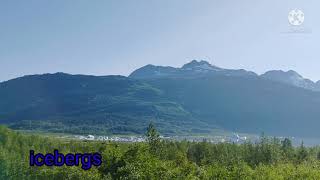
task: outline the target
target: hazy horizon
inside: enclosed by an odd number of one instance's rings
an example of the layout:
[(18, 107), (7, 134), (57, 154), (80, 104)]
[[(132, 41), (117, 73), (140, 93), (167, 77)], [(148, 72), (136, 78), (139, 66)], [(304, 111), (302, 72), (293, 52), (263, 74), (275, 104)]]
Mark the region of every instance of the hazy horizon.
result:
[[(184, 64), (194, 59), (207, 61), (216, 66), (229, 69), (244, 69), (261, 74), (270, 70), (294, 70), (306, 78), (316, 81), (320, 79), (317, 43), (320, 39), (319, 32), (320, 25), (317, 19), (320, 14), (317, 8), (320, 2), (314, 1), (269, 1), (265, 2), (247, 1), (236, 2), (232, 1), (215, 1), (205, 0), (200, 2), (191, 0), (159, 1), (148, 1), (142, 0), (138, 2), (120, 1), (98, 1), (94, 2), (80, 1), (76, 3), (65, 1), (45, 1), (34, 0), (26, 2), (16, 3), (10, 1), (0, 1), (0, 22), (2, 26), (0, 30), (0, 82), (25, 75), (61, 72), (73, 74), (108, 75), (128, 75), (134, 70), (147, 64), (180, 67)], [(305, 19), (302, 25), (298, 27), (292, 27), (288, 21), (288, 12), (293, 9), (301, 9), (305, 15)], [(300, 32), (291, 33), (296, 30)]]

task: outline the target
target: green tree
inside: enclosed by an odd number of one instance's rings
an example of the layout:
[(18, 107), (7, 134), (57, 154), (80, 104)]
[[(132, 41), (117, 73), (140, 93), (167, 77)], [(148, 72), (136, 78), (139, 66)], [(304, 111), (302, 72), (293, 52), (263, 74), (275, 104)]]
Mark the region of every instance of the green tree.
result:
[(159, 152), (160, 144), (161, 143), (160, 139), (160, 135), (156, 128), (155, 127), (153, 123), (154, 122), (150, 122), (149, 126), (148, 126), (146, 134), (147, 138), (147, 141), (149, 145), (151, 153), (156, 154)]
[(293, 148), (291, 140), (287, 138), (286, 138), (282, 141), (281, 142), (281, 149), (284, 154), (284, 155), (287, 160), (291, 160), (293, 158), (294, 154), (294, 148)]
[(320, 150), (317, 154), (317, 160), (320, 160)]
[(306, 148), (305, 146), (304, 148), (304, 143), (302, 142), (298, 150), (297, 154), (297, 158), (298, 162), (302, 162), (306, 160), (307, 160), (308, 156), (308, 152)]

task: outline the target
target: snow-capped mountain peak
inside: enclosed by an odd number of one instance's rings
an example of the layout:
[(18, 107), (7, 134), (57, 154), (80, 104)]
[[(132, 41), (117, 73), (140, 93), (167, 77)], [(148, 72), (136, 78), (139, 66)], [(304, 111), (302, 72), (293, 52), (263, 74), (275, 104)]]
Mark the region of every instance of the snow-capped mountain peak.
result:
[(280, 70), (271, 70), (273, 71), (269, 71), (264, 74), (261, 75), (261, 77), (267, 79), (271, 80), (288, 84), (307, 89), (314, 90), (319, 90), (319, 89), (316, 84), (312, 81), (308, 79), (306, 79), (302, 76), (296, 72), (292, 70), (287, 71), (287, 72)]
[(190, 62), (185, 64), (180, 68), (176, 68), (168, 66), (161, 66), (147, 65), (138, 69), (131, 73), (129, 77), (142, 79), (146, 78), (148, 79), (152, 78), (175, 77), (192, 78), (202, 76), (213, 75), (236, 76), (257, 76), (255, 73), (241, 69), (242, 70), (225, 69), (212, 65), (208, 62), (203, 60), (197, 61), (198, 60), (193, 60)]
[(203, 60), (198, 61), (196, 60), (192, 60), (192, 61), (188, 63), (183, 65), (181, 69), (188, 70), (197, 70), (212, 71), (223, 70), (220, 68), (212, 65), (208, 62)]

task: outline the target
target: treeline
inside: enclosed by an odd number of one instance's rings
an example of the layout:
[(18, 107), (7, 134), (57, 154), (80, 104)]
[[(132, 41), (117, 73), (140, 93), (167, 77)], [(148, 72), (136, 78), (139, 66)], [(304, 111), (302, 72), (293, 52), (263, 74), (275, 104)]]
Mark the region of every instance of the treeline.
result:
[[(147, 132), (148, 142), (142, 143), (127, 143), (80, 141), (62, 139), (23, 134), (15, 132), (5, 127), (0, 127), (0, 179), (79, 179), (196, 179), (320, 179), (320, 147), (306, 147), (302, 144), (298, 147), (293, 147), (289, 139), (280, 140), (276, 138), (269, 138), (262, 136), (259, 142), (252, 143), (248, 142), (241, 144), (224, 143), (214, 144), (204, 141), (199, 143), (185, 141), (179, 142), (163, 141), (159, 138), (159, 134), (151, 123)], [(77, 166), (71, 167), (29, 167), (29, 152), (31, 149), (38, 153), (52, 153), (54, 149), (59, 149), (59, 152), (68, 153), (101, 152), (104, 161), (100, 167), (94, 167), (86, 171)]]
[[(106, 116), (108, 120), (103, 119), (101, 120), (90, 120), (90, 126), (88, 126), (88, 120), (81, 119), (73, 120), (63, 119), (63, 117), (59, 117), (59, 120), (24, 120), (11, 122), (7, 124), (10, 129), (16, 130), (42, 132), (56, 133), (77, 134), (86, 135), (90, 134), (103, 135), (122, 134), (120, 135), (131, 134), (140, 134), (145, 133), (147, 124), (143, 125), (135, 119), (130, 119), (130, 118), (131, 116), (124, 115), (120, 116), (113, 115), (107, 114)], [(164, 128), (166, 129), (173, 127), (167, 124), (162, 124), (162, 131)], [(173, 130), (166, 134), (176, 134), (180, 131)], [(123, 119), (129, 119), (131, 123), (124, 122)], [(90, 117), (87, 119), (91, 119)]]

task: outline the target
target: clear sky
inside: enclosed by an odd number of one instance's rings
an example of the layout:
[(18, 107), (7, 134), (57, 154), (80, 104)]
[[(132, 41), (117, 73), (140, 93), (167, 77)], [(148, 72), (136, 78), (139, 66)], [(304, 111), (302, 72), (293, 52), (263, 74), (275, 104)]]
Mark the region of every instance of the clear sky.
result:
[[(0, 81), (11, 79), (22, 75), (61, 72), (76, 74), (108, 75), (113, 74), (127, 75), (135, 69), (147, 64), (166, 65), (178, 67), (193, 59), (204, 59), (215, 65), (225, 68), (241, 68), (261, 73), (272, 69), (295, 70), (304, 76), (313, 80), (320, 80), (320, 38), (319, 34), (320, 22), (320, 3), (316, 0), (312, 1), (304, 0), (297, 1), (292, 0), (171, 0), (8, 0), (0, 0)], [(297, 28), (289, 25), (287, 17), (290, 10), (296, 8), (301, 9), (305, 15), (305, 22), (298, 27), (299, 33), (293, 33)]]

